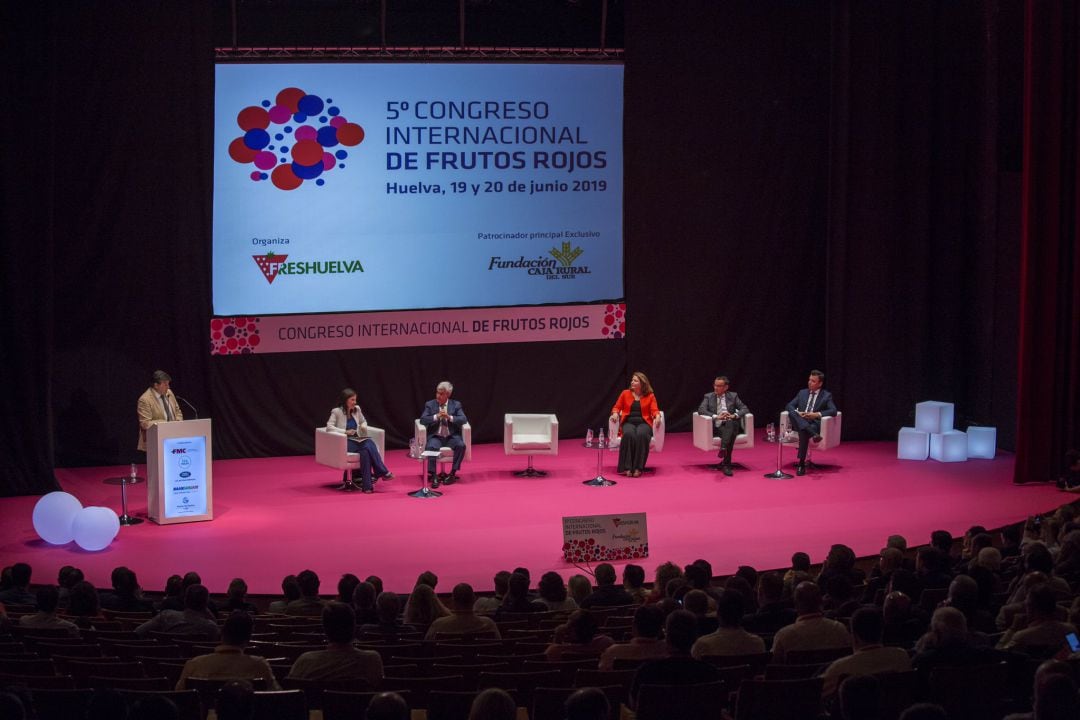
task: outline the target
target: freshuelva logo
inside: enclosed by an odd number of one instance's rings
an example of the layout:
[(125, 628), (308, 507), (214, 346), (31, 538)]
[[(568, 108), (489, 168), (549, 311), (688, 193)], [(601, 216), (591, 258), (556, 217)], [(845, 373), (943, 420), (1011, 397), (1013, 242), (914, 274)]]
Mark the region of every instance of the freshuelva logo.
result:
[(317, 187), (326, 184), (322, 176), (335, 168), (343, 169), (349, 152), (343, 148), (357, 146), (364, 140), (365, 134), (361, 126), (346, 119), (331, 98), (324, 98), (290, 86), (278, 92), (274, 100), (264, 99), (260, 104), (244, 108), (237, 114), (237, 123), (243, 134), (232, 141), (228, 147), (229, 157), (241, 164), (254, 164), (256, 168), (249, 176), (255, 183), (269, 179), (276, 188), (287, 191), (298, 188), (306, 180), (314, 180)]
[(316, 275), (364, 273), (363, 263), (358, 259), (298, 260), (287, 262), (288, 255), (275, 255), (272, 251), (264, 255), (258, 255), (252, 256), (269, 284), (279, 275)]
[(263, 255), (256, 255), (252, 256), (268, 283), (272, 284), (289, 255), (277, 255), (271, 251)]

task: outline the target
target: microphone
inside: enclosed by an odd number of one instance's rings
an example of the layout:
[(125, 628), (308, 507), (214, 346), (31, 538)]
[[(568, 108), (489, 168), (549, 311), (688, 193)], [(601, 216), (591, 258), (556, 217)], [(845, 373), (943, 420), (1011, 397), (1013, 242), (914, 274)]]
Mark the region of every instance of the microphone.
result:
[(196, 421), (199, 418), (197, 409), (189, 402), (185, 398), (178, 396), (175, 397), (182, 402), (187, 406), (194, 412)]

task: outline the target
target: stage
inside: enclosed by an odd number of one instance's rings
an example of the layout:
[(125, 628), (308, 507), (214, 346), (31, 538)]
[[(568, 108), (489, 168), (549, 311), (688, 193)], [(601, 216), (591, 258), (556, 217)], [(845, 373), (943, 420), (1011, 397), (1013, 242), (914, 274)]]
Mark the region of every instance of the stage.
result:
[[(1050, 485), (1012, 485), (1013, 455), (951, 464), (897, 460), (893, 442), (847, 442), (815, 458), (833, 467), (783, 481), (762, 477), (775, 468), (776, 446), (760, 442), (755, 448), (736, 452), (735, 460), (744, 466), (729, 478), (710, 467), (716, 456), (692, 448), (690, 433), (668, 434), (664, 451), (650, 455), (651, 472), (636, 480), (615, 475), (615, 452), (604, 452), (604, 475), (619, 482), (613, 487), (585, 487), (581, 482), (595, 475), (597, 451), (584, 448), (578, 439), (562, 438), (558, 457), (536, 456), (536, 467), (550, 472), (546, 478), (518, 479), (512, 473), (525, 467), (526, 457), (506, 457), (500, 444), (476, 445), (459, 481), (437, 499), (415, 499), (406, 494), (419, 486), (419, 464), (403, 450), (388, 451), (387, 463), (397, 478), (377, 485), (374, 495), (333, 491), (342, 473), (316, 464), (312, 455), (214, 462), (214, 521), (161, 527), (150, 522), (123, 528), (111, 546), (99, 553), (82, 552), (74, 543), (58, 547), (45, 544), (34, 534), (31, 515), (37, 496), (0, 499), (2, 565), (26, 560), (34, 567), (34, 582), (54, 582), (60, 566), (77, 565), (96, 586), (108, 586), (110, 569), (121, 564), (136, 570), (142, 587), (159, 592), (170, 574), (197, 570), (212, 592), (223, 592), (232, 577), (243, 576), (253, 594), (277, 594), (282, 576), (310, 567), (321, 576), (323, 593), (333, 593), (341, 573), (382, 576), (388, 590), (408, 592), (420, 571), (431, 569), (439, 575), (439, 590), (448, 592), (456, 582), (469, 581), (479, 590), (490, 590), (495, 571), (528, 566), (535, 582), (544, 571), (556, 570), (566, 577), (579, 571), (561, 558), (561, 516), (637, 512), (647, 512), (651, 556), (641, 561), (651, 581), (654, 568), (668, 559), (682, 565), (701, 557), (710, 561), (717, 575), (732, 573), (741, 563), (764, 569), (786, 567), (794, 551), (807, 551), (815, 564), (822, 561), (831, 543), (847, 543), (860, 556), (878, 553), (889, 534), (900, 533), (914, 546), (928, 542), (930, 531), (943, 528), (958, 536), (974, 523), (993, 528), (1053, 509), (1074, 499)], [(128, 472), (127, 466), (56, 470), (61, 486), (87, 504), (120, 509), (120, 488), (102, 483), (103, 478)], [(146, 485), (136, 486), (129, 495), (130, 513), (146, 517)], [(787, 470), (793, 474), (794, 449), (784, 448)]]

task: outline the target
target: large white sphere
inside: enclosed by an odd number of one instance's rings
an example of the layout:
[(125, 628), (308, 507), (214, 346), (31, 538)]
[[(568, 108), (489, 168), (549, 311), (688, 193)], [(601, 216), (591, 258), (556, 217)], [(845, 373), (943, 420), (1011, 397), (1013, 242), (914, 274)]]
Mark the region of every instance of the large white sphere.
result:
[(79, 500), (69, 493), (59, 491), (55, 491), (42, 496), (34, 507), (32, 517), (34, 529), (42, 539), (51, 544), (60, 545), (71, 542), (74, 536), (72, 528), (74, 518), (83, 509)]
[(120, 526), (118, 517), (113, 510), (103, 507), (85, 507), (77, 514), (72, 524), (72, 528), (75, 541), (82, 549), (89, 551), (97, 551), (106, 548), (118, 534)]

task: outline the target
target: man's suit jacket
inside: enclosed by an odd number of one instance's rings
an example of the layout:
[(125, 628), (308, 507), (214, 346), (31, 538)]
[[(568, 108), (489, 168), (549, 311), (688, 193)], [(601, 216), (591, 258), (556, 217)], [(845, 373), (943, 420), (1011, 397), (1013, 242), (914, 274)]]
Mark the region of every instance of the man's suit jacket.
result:
[[(137, 411), (139, 422), (139, 435), (137, 449), (141, 451), (146, 451), (146, 433), (149, 428), (159, 422), (166, 422), (168, 418), (157, 393), (150, 386), (139, 398), (137, 404)], [(170, 389), (166, 394), (166, 399), (172, 410), (174, 420), (183, 420), (183, 415), (173, 393)]]
[[(460, 436), (462, 428), (468, 421), (463, 411), (461, 402), (450, 398), (447, 402), (447, 411), (451, 419), (448, 425), (451, 436)], [(436, 417), (439, 411), (439, 403), (434, 398), (426, 403), (420, 419), (421, 423), (427, 428), (429, 438), (437, 434), (439, 429), (439, 422)]]
[[(802, 388), (795, 397), (786, 407), (793, 427), (797, 429), (803, 428), (807, 421), (799, 417), (798, 413), (804, 411), (809, 400), (810, 392), (808, 388)], [(833, 402), (832, 396), (830, 392), (822, 388), (818, 393), (812, 412), (821, 413), (822, 417), (835, 416), (837, 413), (837, 409)]]
[[(738, 422), (741, 429), (743, 426), (743, 417), (751, 411), (742, 401), (735, 392), (728, 391), (724, 394), (726, 406), (728, 412), (737, 416)], [(714, 416), (719, 412), (719, 399), (715, 392), (706, 393), (698, 409), (698, 414)]]

